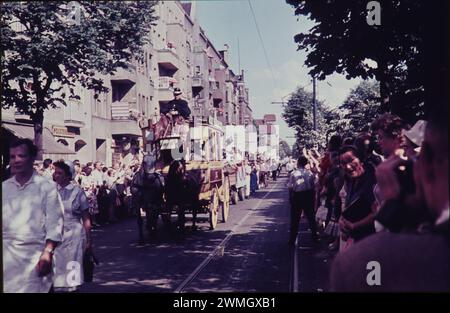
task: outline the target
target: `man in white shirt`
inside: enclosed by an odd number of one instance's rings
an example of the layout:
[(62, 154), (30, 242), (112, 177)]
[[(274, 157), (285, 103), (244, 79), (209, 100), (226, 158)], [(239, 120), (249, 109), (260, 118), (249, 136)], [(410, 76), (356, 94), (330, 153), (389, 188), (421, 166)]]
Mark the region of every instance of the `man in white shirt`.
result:
[(287, 163), (286, 164), (286, 171), (288, 172), (288, 176), (290, 176), (290, 175), (294, 169), (294, 166), (291, 160), (289, 159)]
[(267, 172), (268, 170), (267, 165), (265, 161), (261, 161), (260, 164), (260, 174), (259, 178), (260, 188), (267, 186)]
[(10, 150), (10, 162), (12, 177), (2, 183), (2, 201), (3, 269), (3, 284), (4, 292), (11, 293), (26, 293), (49, 292), (52, 284), (53, 252), (58, 243), (62, 241), (63, 223), (63, 207), (55, 183), (37, 174), (32, 167), (37, 153), (36, 146), (28, 139), (20, 139), (12, 143)]
[(94, 166), (94, 170), (93, 170), (91, 175), (94, 186), (98, 187), (103, 185), (103, 174), (102, 169), (101, 162), (95, 162)]
[(244, 161), (245, 179), (245, 198), (248, 199), (250, 195), (250, 177), (252, 169), (250, 165), (248, 163), (248, 159), (245, 159)]
[(269, 167), (270, 173), (271, 171), (273, 181), (276, 181), (277, 179), (277, 175), (278, 163), (275, 159), (271, 159)]
[(298, 169), (292, 172), (288, 182), (289, 194), (291, 206), (291, 223), (289, 244), (293, 245), (295, 242), (297, 237), (300, 219), (302, 211), (304, 211), (307, 217), (312, 234), (312, 240), (317, 243), (317, 235), (315, 218), (314, 213), (315, 183), (315, 177), (313, 173), (304, 167), (308, 164), (308, 159), (302, 155), (298, 160)]
[(53, 163), (51, 159), (48, 158), (43, 161), (42, 177), (43, 176), (52, 181), (53, 181), (53, 167), (52, 163)]

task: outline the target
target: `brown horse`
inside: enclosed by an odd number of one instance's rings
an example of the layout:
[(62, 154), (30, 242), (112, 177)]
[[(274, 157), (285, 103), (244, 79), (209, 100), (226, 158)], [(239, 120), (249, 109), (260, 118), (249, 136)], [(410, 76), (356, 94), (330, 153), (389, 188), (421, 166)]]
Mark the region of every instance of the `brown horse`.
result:
[(154, 124), (150, 126), (151, 131), (153, 132), (154, 136), (153, 140), (155, 141), (161, 138), (166, 136), (170, 133), (171, 129), (170, 130), (171, 126), (170, 121), (168, 117), (162, 114), (161, 113), (159, 121)]
[(200, 204), (199, 197), (201, 185), (198, 179), (192, 174), (186, 171), (185, 165), (183, 161), (178, 161), (176, 160), (171, 163), (166, 181), (165, 189), (166, 203), (170, 210), (176, 209), (178, 216), (178, 229), (184, 232), (185, 220), (185, 211), (189, 210), (192, 211), (193, 217), (193, 224), (192, 229), (196, 230), (196, 215)]
[(150, 128), (154, 135), (154, 141), (172, 135), (172, 131), (176, 125), (182, 125), (186, 122), (182, 116), (178, 115), (173, 116), (169, 115), (169, 117), (161, 113), (159, 121), (154, 124), (150, 126)]
[(150, 238), (154, 237), (156, 233), (157, 220), (159, 215), (162, 211), (163, 204), (164, 184), (164, 180), (163, 176), (155, 171), (155, 164), (156, 160), (153, 155), (145, 155), (139, 171), (134, 176), (131, 184), (132, 202), (137, 214), (137, 220), (139, 235), (139, 243), (144, 243), (143, 226), (144, 222), (141, 216), (140, 209), (144, 210), (146, 214), (146, 227), (149, 233)]

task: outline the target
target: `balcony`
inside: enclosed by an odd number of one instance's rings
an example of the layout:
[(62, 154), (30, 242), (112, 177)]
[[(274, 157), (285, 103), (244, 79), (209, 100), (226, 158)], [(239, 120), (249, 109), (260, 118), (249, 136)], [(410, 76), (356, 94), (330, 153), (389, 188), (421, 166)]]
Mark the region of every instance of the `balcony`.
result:
[(207, 84), (205, 80), (204, 80), (202, 75), (196, 75), (192, 77), (192, 88), (196, 90), (198, 92), (202, 90), (206, 85)]
[(201, 46), (197, 46), (199, 45), (195, 46), (194, 45), (193, 52), (196, 53), (205, 53), (206, 55), (205, 49)]
[(118, 68), (115, 73), (111, 76), (111, 81), (115, 81), (123, 83), (134, 84), (136, 83), (136, 67), (128, 62), (127, 68)]
[(137, 121), (128, 119), (129, 120), (115, 120), (111, 121), (111, 134), (114, 135), (121, 135), (125, 136), (127, 135), (138, 136), (142, 136), (142, 132), (139, 126)]
[(83, 107), (83, 103), (81, 100), (75, 99), (71, 99), (67, 101), (67, 106), (63, 108), (64, 112), (63, 116), (64, 120), (64, 125), (70, 127), (78, 127), (76, 128), (84, 127), (86, 118), (87, 112), (84, 111)]
[(236, 80), (235, 77), (233, 77), (231, 73), (229, 72), (231, 71), (226, 71), (225, 76), (225, 81), (228, 82), (234, 82)]
[(173, 71), (177, 71), (179, 68), (178, 63), (179, 65), (179, 61), (177, 53), (175, 48), (170, 48), (166, 48), (158, 49), (158, 65), (168, 70)]
[(222, 102), (223, 101), (225, 97), (223, 91), (220, 89), (214, 89), (212, 93), (212, 97), (215, 102), (216, 102), (216, 100), (220, 102)]
[(239, 95), (238, 97), (238, 101), (241, 102), (249, 103), (248, 102), (248, 97), (243, 95)]
[(173, 84), (177, 81), (172, 77), (167, 76), (163, 76), (158, 78), (158, 101), (169, 101), (173, 99), (174, 98), (173, 93)]
[(135, 102), (128, 102), (122, 101), (120, 102), (113, 102), (111, 105), (111, 133), (114, 135), (131, 135), (140, 136), (142, 133), (138, 125), (138, 120), (142, 114), (138, 110)]
[(220, 82), (221, 84), (225, 85), (225, 83), (227, 80), (227, 76), (229, 76), (227, 72), (223, 67), (224, 66), (220, 65), (219, 68), (214, 70), (214, 74), (215, 80)]
[(168, 76), (160, 76), (158, 79), (158, 84), (157, 88), (160, 89), (168, 89), (173, 90), (173, 84), (176, 83), (177, 83), (177, 81), (174, 77)]
[(85, 126), (85, 122), (77, 119), (65, 119), (64, 121), (64, 125), (69, 127), (73, 127), (80, 128)]
[(198, 117), (202, 117), (203, 115), (203, 111), (202, 107), (196, 107), (192, 108), (192, 116)]
[(137, 111), (136, 102), (116, 101), (111, 104), (111, 119), (114, 120), (135, 120), (139, 117), (136, 116), (140, 113), (138, 112)]

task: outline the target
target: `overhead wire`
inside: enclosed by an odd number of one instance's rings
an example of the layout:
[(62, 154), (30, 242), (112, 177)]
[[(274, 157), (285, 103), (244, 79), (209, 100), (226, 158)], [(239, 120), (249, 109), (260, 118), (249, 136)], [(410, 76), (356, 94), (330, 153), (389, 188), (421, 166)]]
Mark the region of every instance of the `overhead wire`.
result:
[(274, 87), (276, 87), (276, 82), (274, 73), (270, 62), (268, 56), (267, 51), (265, 47), (261, 32), (259, 26), (253, 7), (251, 3), (251, 0), (248, 0), (248, 2), (253, 18), (261, 45), (262, 46), (266, 62), (268, 66), (271, 73), (272, 79), (273, 79)]

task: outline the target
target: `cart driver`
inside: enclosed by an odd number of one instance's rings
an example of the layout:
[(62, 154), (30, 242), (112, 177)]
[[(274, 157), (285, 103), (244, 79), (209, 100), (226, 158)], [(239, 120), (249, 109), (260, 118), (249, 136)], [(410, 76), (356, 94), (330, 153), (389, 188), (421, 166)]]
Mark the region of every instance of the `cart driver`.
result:
[[(182, 93), (180, 88), (174, 88), (174, 99), (172, 100), (166, 105), (161, 108), (161, 113), (166, 115), (170, 121), (171, 127), (171, 136), (180, 136), (180, 143), (178, 151), (174, 151), (177, 156), (178, 156), (180, 152), (184, 154), (189, 152), (186, 146), (187, 137), (189, 130), (189, 126), (188, 122), (191, 112), (187, 102), (181, 98)], [(174, 159), (178, 159), (178, 157), (174, 157)]]
[(180, 88), (175, 88), (174, 91), (174, 99), (168, 102), (169, 103), (161, 108), (161, 113), (165, 114), (167, 116), (171, 119), (175, 120), (175, 116), (180, 116), (184, 118), (182, 119), (188, 120), (190, 116), (191, 112), (188, 105), (187, 101), (181, 98), (182, 92), (181, 92)]

